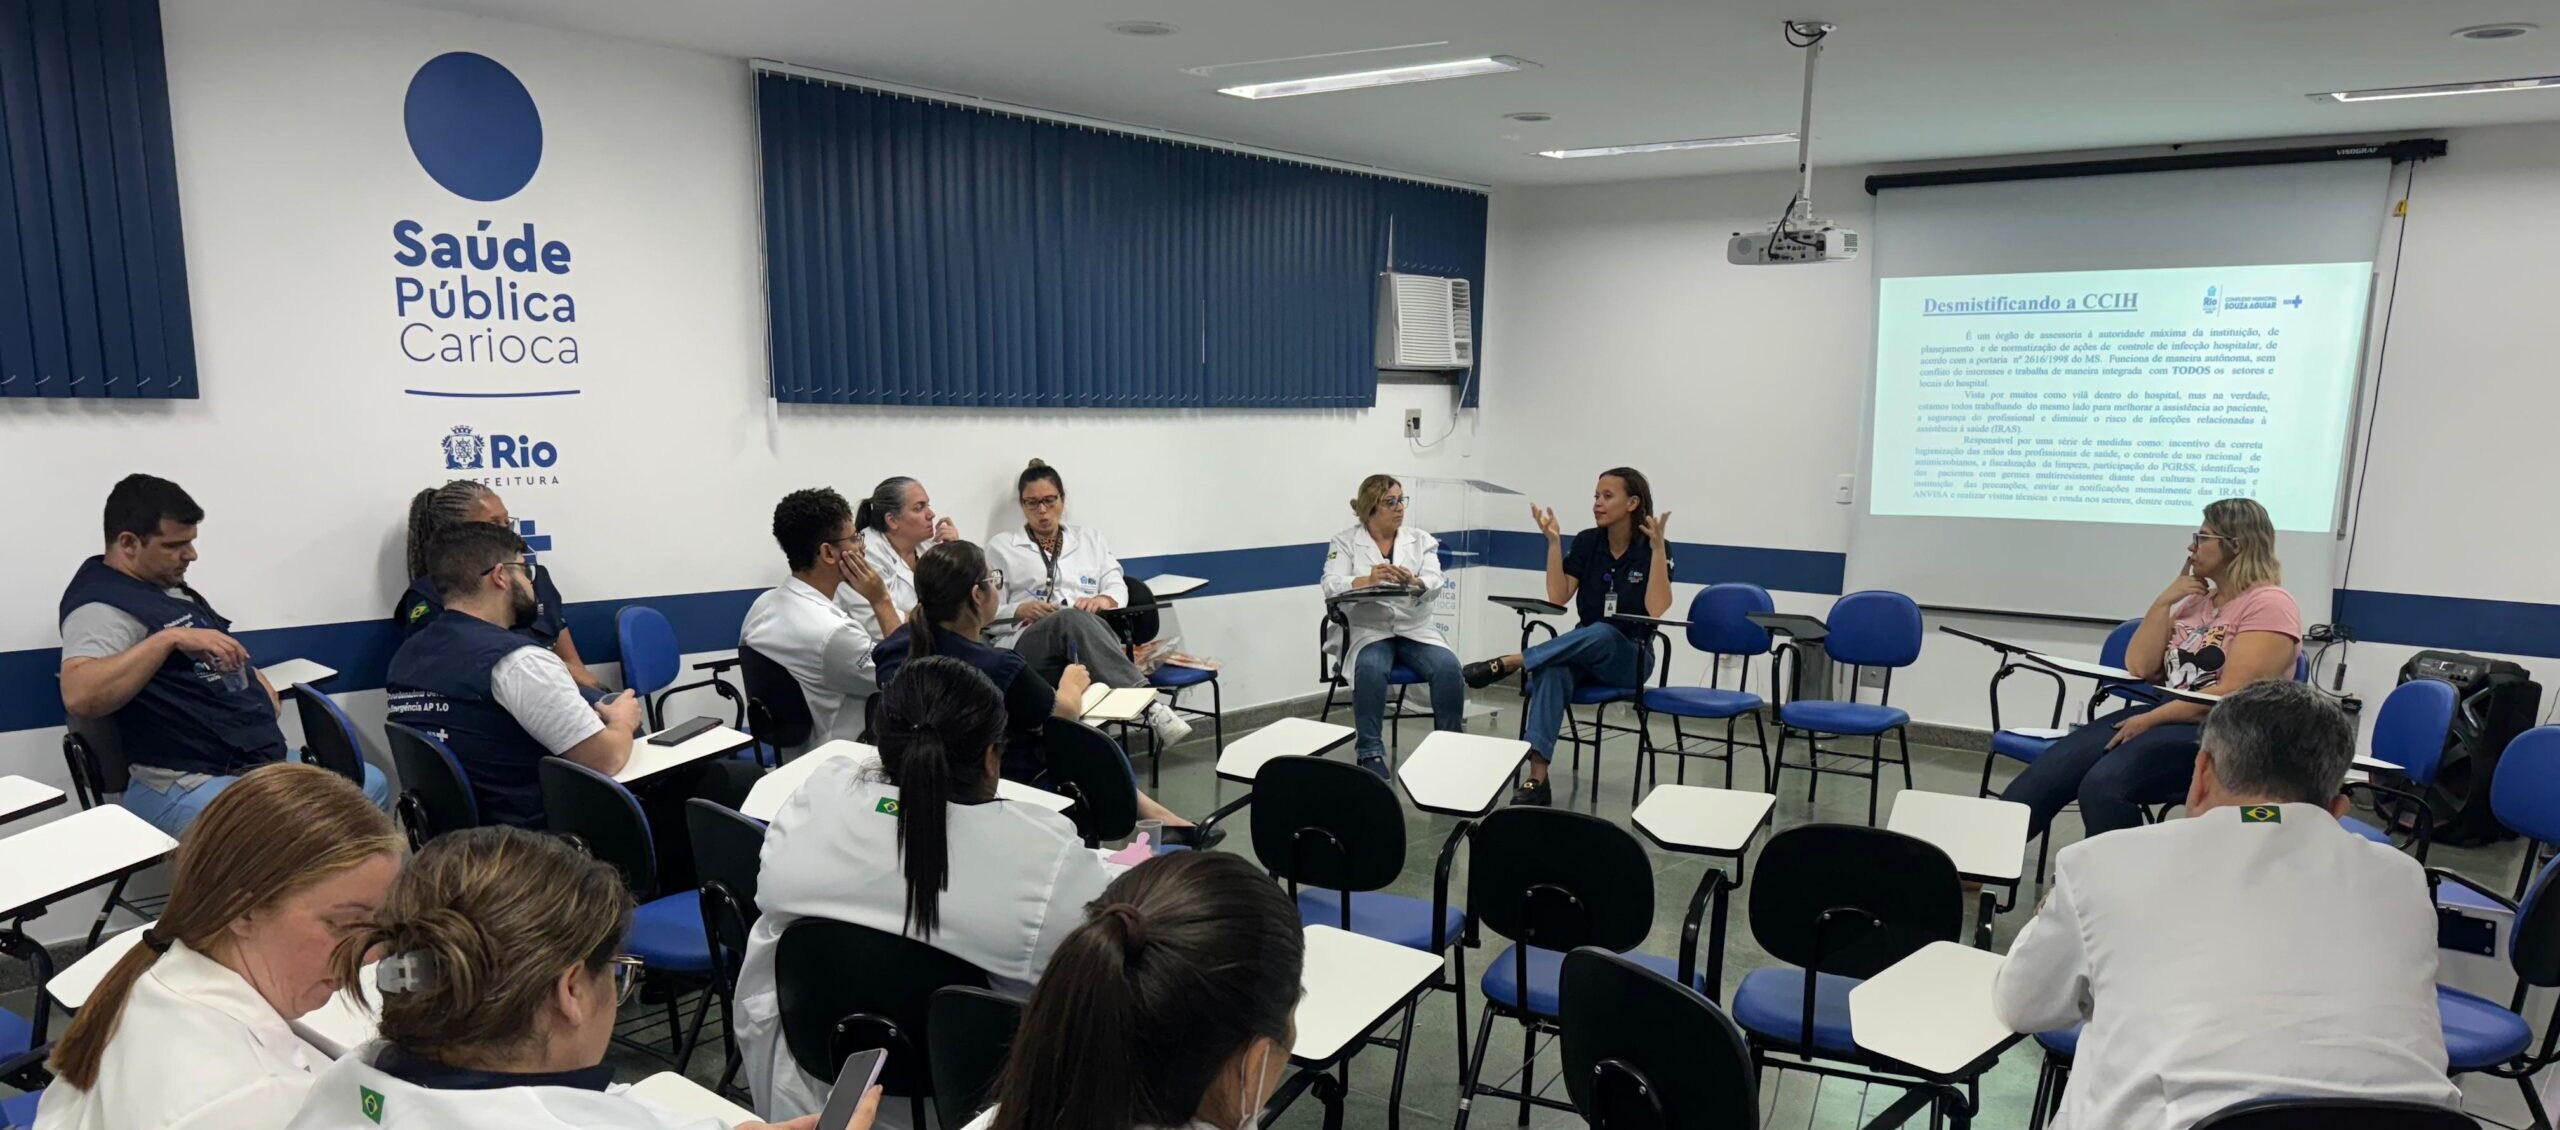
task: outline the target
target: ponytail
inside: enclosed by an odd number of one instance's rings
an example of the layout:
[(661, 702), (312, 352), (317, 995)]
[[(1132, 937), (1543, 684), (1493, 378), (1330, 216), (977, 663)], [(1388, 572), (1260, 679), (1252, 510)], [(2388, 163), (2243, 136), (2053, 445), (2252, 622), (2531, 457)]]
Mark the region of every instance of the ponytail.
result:
[(405, 554), (408, 579), (426, 576), (429, 566), (427, 548), (436, 534), (467, 521), (480, 498), (491, 493), (488, 487), (478, 482), (456, 479), (437, 487), (424, 488), (414, 495), (409, 505)]
[(854, 511), (854, 521), (858, 530), (885, 532), (888, 518), (904, 506), (906, 489), (917, 481), (913, 477), (893, 476), (878, 483), (871, 494), (857, 504)]
[(909, 660), (883, 696), (877, 737), (885, 775), (901, 791), (897, 811), (897, 839), (906, 883), (905, 934), (928, 941), (940, 926), (939, 895), (949, 887), (948, 805), (991, 798), (994, 784), (985, 771), (985, 751), (999, 742), (1007, 720), (1001, 694), (987, 676), (960, 660), (929, 656)]
[(1190, 1123), (1219, 1071), (1260, 1037), (1286, 1045), (1301, 989), (1305, 941), (1296, 908), (1270, 877), (1237, 855), (1193, 852), (1156, 857), (1123, 874), (1088, 910), (1088, 920), (1065, 938), (1035, 986), (1001, 1080), (994, 1130), (1131, 1130)]
[(912, 660), (936, 655), (935, 622), (928, 618), (925, 606), (920, 603), (908, 610), (904, 622), (909, 634), (909, 655)]
[(988, 577), (988, 566), (984, 551), (971, 542), (957, 541), (938, 544), (918, 557), (913, 576), (919, 603), (907, 615), (911, 657), (935, 654), (931, 637), (935, 628), (956, 618), (971, 605), (976, 588)]

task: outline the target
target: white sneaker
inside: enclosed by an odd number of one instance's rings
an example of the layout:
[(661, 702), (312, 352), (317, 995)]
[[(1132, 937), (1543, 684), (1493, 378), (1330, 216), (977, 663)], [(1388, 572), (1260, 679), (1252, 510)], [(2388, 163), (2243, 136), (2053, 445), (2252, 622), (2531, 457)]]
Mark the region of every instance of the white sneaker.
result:
[(1192, 733), (1193, 727), (1188, 721), (1166, 704), (1159, 702), (1152, 705), (1147, 712), (1148, 724), (1161, 747), (1169, 747), (1178, 743)]

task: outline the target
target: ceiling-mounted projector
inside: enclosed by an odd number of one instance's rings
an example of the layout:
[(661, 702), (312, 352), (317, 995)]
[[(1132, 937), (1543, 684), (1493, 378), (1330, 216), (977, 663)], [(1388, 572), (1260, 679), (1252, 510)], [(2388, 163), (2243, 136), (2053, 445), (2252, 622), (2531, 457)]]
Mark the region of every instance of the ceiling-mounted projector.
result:
[(1756, 232), (1736, 232), (1727, 243), (1728, 262), (1735, 265), (1777, 265), (1847, 261), (1856, 258), (1862, 244), (1858, 233), (1832, 225), (1813, 213), (1810, 151), (1815, 70), (1823, 42), (1836, 25), (1818, 20), (1790, 20), (1784, 25), (1788, 42), (1806, 51), (1800, 128), (1798, 132), (1801, 186), (1780, 217), (1767, 228)]

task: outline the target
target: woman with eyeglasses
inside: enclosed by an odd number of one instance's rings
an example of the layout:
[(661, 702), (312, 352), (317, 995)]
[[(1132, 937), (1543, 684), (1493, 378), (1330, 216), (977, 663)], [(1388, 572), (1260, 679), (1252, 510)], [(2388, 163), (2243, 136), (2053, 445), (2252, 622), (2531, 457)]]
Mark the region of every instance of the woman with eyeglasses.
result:
[[(338, 943), (334, 971), (351, 984), (366, 961), (378, 956), (379, 1037), (321, 1073), (290, 1130), (545, 1130), (613, 1127), (646, 1130), (720, 1130), (720, 1121), (680, 1115), (614, 1088), (614, 1071), (603, 1062), (619, 1010), (637, 984), (638, 960), (622, 955), (634, 907), (619, 872), (561, 838), (507, 827), (487, 827), (442, 834), (411, 860), (370, 923)], [(781, 1124), (747, 1123), (740, 1130), (814, 1130), (815, 1116)], [(853, 1125), (867, 1128), (878, 1097), (873, 1095)]]
[(980, 671), (952, 657), (912, 658), (882, 697), (876, 726), (878, 757), (828, 760), (774, 815), (764, 841), (756, 902), (762, 913), (748, 939), (736, 991), (739, 1045), (759, 1111), (773, 1117), (822, 1110), (831, 1081), (803, 1071), (782, 1035), (775, 961), (784, 930), (805, 917), (843, 922), (920, 941), (980, 969), (1001, 990), (1026, 994), (1115, 871), (1084, 846), (1072, 822), (1061, 813), (996, 796), (1007, 714), (999, 691)]
[(1376, 474), (1364, 479), (1350, 504), (1358, 523), (1336, 535), (1329, 544), (1320, 587), (1329, 604), (1359, 590), (1374, 590), (1374, 597), (1333, 603), (1345, 625), (1342, 666), (1351, 675), (1357, 763), (1383, 779), (1389, 775), (1381, 736), (1391, 670), (1401, 666), (1420, 676), (1428, 684), (1436, 731), (1462, 731), (1465, 688), (1460, 662), (1431, 618), (1445, 580), (1435, 536), (1404, 524), (1409, 499), (1402, 484), (1390, 475)]
[[(991, 569), (981, 548), (967, 541), (953, 541), (937, 544), (917, 558), (914, 584), (918, 603), (900, 628), (874, 648), (874, 665), (882, 687), (892, 687), (901, 667), (911, 659), (934, 655), (949, 656), (981, 671), (1002, 693), (1007, 720), (1001, 767), (1003, 777), (1036, 786), (1043, 784), (1048, 767), (1043, 751), (1046, 718), (1080, 719), (1090, 675), (1082, 664), (1070, 664), (1055, 687), (1015, 652), (987, 645), (982, 638), (995, 617), (1006, 582), (1002, 574)], [(1164, 821), (1167, 842), (1203, 846), (1193, 825), (1140, 790), (1137, 797), (1140, 818)]]
[[(484, 483), (459, 479), (421, 490), (410, 501), (405, 546), (406, 571), (411, 580), (395, 606), (395, 618), (404, 638), (423, 628), (445, 609), (428, 574), (427, 548), (436, 535), (461, 524), (489, 524), (513, 530), (512, 518), (502, 498)], [(565, 603), (546, 568), (536, 565), (531, 570), (535, 601), (533, 609), (511, 628), (557, 654), (569, 671), (574, 682), (592, 697), (601, 692), (601, 681), (583, 664), (564, 617)]]
[[(2300, 649), (2302, 617), (2295, 600), (2282, 586), (2273, 525), (2265, 508), (2250, 498), (2227, 498), (2209, 504), (2178, 572), (2149, 608), (2126, 650), (2126, 670), (2146, 682), (2176, 689), (2228, 694), (2257, 681), (2292, 677)], [(2018, 775), (2001, 795), (2032, 808), (2029, 836), (2041, 834), (2060, 809), (2077, 800), (2087, 836), (2141, 824), (2140, 805), (2174, 803), (2186, 796), (2207, 706), (2168, 699), (2156, 705), (2131, 705), (2065, 735)]]
[[(1021, 529), (997, 532), (986, 547), (990, 562), (1006, 577), (1006, 587), (987, 637), (990, 643), (1015, 650), (1046, 678), (1056, 681), (1067, 666), (1081, 661), (1095, 678), (1112, 687), (1146, 686), (1147, 674), (1126, 654), (1120, 636), (1098, 613), (1126, 606), (1129, 595), (1121, 564), (1098, 531), (1064, 522), (1066, 498), (1061, 475), (1040, 459), (1033, 459), (1017, 478), (1017, 502), (1026, 521)], [(1146, 718), (1160, 745), (1169, 747), (1189, 735), (1192, 726), (1160, 701), (1151, 707)]]

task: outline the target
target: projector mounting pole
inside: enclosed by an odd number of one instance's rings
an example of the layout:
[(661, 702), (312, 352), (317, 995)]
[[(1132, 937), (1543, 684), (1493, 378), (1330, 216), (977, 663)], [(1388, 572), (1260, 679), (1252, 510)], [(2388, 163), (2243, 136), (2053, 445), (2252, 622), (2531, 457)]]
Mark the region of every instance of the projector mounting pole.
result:
[(1797, 221), (1808, 219), (1812, 214), (1812, 168), (1810, 153), (1816, 68), (1824, 40), (1836, 25), (1818, 20), (1789, 20), (1786, 26), (1790, 41), (1804, 40), (1805, 61), (1800, 123), (1798, 135), (1800, 186), (1796, 207), (1788, 218)]

